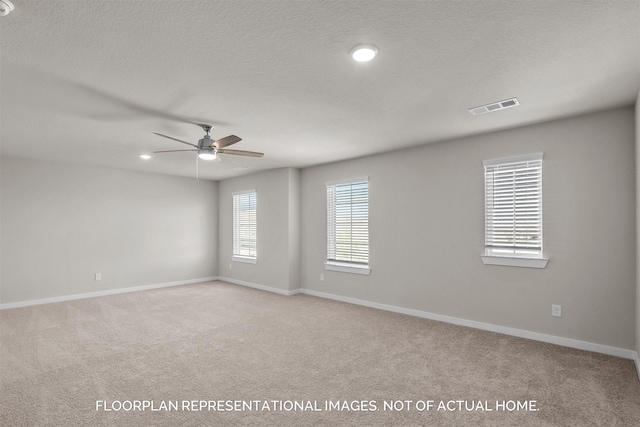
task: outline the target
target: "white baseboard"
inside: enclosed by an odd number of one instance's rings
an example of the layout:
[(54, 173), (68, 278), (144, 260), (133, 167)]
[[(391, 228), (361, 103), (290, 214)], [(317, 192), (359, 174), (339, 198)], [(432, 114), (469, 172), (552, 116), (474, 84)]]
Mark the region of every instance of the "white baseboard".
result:
[(637, 353), (635, 351), (577, 340), (512, 328), (469, 320), (411, 309), (347, 297), (306, 289), (301, 289), (300, 293), (349, 303), (418, 317), (484, 330), (553, 344), (615, 356), (636, 361), (636, 367), (640, 366)]
[(301, 289), (290, 290), (286, 290), (254, 283), (241, 280), (224, 277), (218, 277), (217, 280), (248, 287), (275, 293), (282, 295), (289, 296), (301, 293)]
[(14, 308), (45, 304), (59, 302), (96, 297), (124, 293), (155, 289), (168, 287), (212, 281), (219, 279), (214, 276), (212, 277), (208, 277), (170, 282), (132, 287), (100, 291), (88, 293), (70, 295), (58, 297), (47, 298), (9, 303), (0, 304), (0, 310)]
[(587, 342), (578, 340), (501, 326), (443, 315), (348, 297), (306, 289), (286, 290), (235, 279), (224, 277), (213, 276), (209, 277), (148, 285), (64, 296), (17, 302), (0, 304), (0, 310), (14, 308), (95, 297), (175, 286), (219, 280), (230, 283), (288, 296), (295, 295), (300, 293), (383, 310), (468, 327), (564, 346), (633, 360), (640, 380), (640, 359), (636, 351)]

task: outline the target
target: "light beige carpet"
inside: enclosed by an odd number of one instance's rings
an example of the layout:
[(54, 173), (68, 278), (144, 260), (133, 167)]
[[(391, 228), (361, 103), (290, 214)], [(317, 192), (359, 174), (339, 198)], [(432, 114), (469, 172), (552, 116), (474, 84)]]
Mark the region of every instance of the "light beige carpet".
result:
[[(640, 426), (640, 385), (632, 361), (301, 295), (287, 297), (220, 282), (205, 283), (0, 311), (1, 332), (0, 357), (1, 375), (0, 422), (1, 426), (75, 426), (324, 425), (583, 426)], [(246, 410), (214, 411), (211, 404), (227, 409), (244, 404)], [(508, 411), (518, 402), (528, 410)], [(385, 402), (398, 410), (390, 411)]]

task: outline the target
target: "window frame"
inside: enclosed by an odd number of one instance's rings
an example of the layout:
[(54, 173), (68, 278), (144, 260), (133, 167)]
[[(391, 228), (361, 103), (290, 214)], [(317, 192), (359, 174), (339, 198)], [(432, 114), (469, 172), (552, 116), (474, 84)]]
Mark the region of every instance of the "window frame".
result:
[[(370, 188), (368, 176), (356, 178), (330, 181), (325, 183), (327, 202), (327, 241), (325, 261), (324, 265), (326, 270), (356, 274), (369, 275), (371, 270), (370, 265), (370, 243), (369, 220), (369, 192)], [(366, 196), (366, 242), (367, 246), (366, 255), (367, 261), (364, 263), (334, 259), (330, 259), (330, 252), (335, 252), (337, 243), (334, 236), (336, 232), (335, 225), (335, 199), (330, 202), (330, 189), (333, 188), (335, 198), (335, 188), (341, 186), (353, 185), (362, 183), (367, 183)], [(330, 209), (332, 203), (334, 207), (332, 212)], [(333, 229), (331, 223), (334, 223)], [(332, 243), (334, 247), (331, 249)]]
[[(232, 193), (232, 261), (251, 264), (257, 264), (258, 251), (257, 250), (257, 193), (255, 189), (248, 190), (238, 191)], [(253, 254), (241, 254), (242, 250), (238, 246), (238, 245), (242, 246), (243, 239), (241, 235), (239, 235), (243, 226), (240, 219), (237, 215), (238, 209), (236, 209), (238, 203), (242, 203), (242, 197), (247, 195), (249, 198), (248, 203), (251, 203), (251, 195), (254, 199), (254, 206), (253, 223), (251, 223), (251, 214), (249, 214), (249, 224), (243, 225), (249, 227), (249, 234), (251, 234), (252, 227), (254, 230), (253, 247), (254, 245)], [(251, 244), (251, 239), (249, 239), (249, 244)]]
[[(484, 264), (520, 267), (539, 268), (545, 268), (549, 259), (543, 256), (543, 196), (542, 192), (543, 172), (543, 153), (535, 153), (527, 155), (507, 157), (483, 161), (484, 173), (485, 230), (485, 246), (484, 253), (481, 257)], [(494, 212), (491, 202), (494, 198), (493, 185), (489, 191), (488, 182), (488, 173), (496, 174), (495, 167), (503, 167), (508, 173), (510, 165), (514, 172), (512, 197), (514, 216), (514, 228), (513, 245), (494, 245), (496, 238), (494, 229), (495, 223), (489, 217), (493, 218)], [(539, 246), (531, 247), (515, 241), (517, 216), (521, 220), (525, 208), (522, 204), (525, 196), (529, 198), (531, 194), (523, 195), (523, 191), (530, 191), (530, 184), (524, 184), (520, 187), (516, 187), (517, 171), (523, 168), (528, 172), (539, 167), (539, 174), (536, 178), (537, 194), (537, 206), (539, 213), (536, 224), (539, 235)], [(520, 203), (519, 210), (516, 205)], [(539, 162), (539, 166), (535, 164)]]

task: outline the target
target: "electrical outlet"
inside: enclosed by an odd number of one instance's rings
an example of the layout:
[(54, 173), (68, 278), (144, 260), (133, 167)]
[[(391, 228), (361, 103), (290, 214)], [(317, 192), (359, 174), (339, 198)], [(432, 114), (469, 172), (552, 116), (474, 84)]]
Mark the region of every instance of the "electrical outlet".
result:
[(552, 304), (552, 316), (557, 317), (561, 317), (561, 305)]
[(324, 281), (324, 274), (321, 273), (320, 276), (320, 281)]
[(103, 279), (102, 278), (101, 273), (96, 273), (95, 276), (95, 281), (99, 281)]

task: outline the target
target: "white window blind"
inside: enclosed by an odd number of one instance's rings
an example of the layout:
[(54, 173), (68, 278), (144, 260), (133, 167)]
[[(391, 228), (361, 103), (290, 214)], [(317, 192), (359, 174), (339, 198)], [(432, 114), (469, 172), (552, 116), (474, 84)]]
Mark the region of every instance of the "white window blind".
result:
[(367, 265), (369, 261), (368, 196), (368, 180), (364, 178), (347, 182), (327, 183), (327, 262), (333, 262)]
[(256, 221), (256, 192), (252, 190), (250, 191), (233, 193), (233, 255), (241, 257), (256, 258), (257, 254), (257, 249), (256, 230), (257, 226)]
[(494, 254), (542, 256), (542, 153), (511, 158), (484, 161), (485, 177), (485, 246), (487, 251)]

